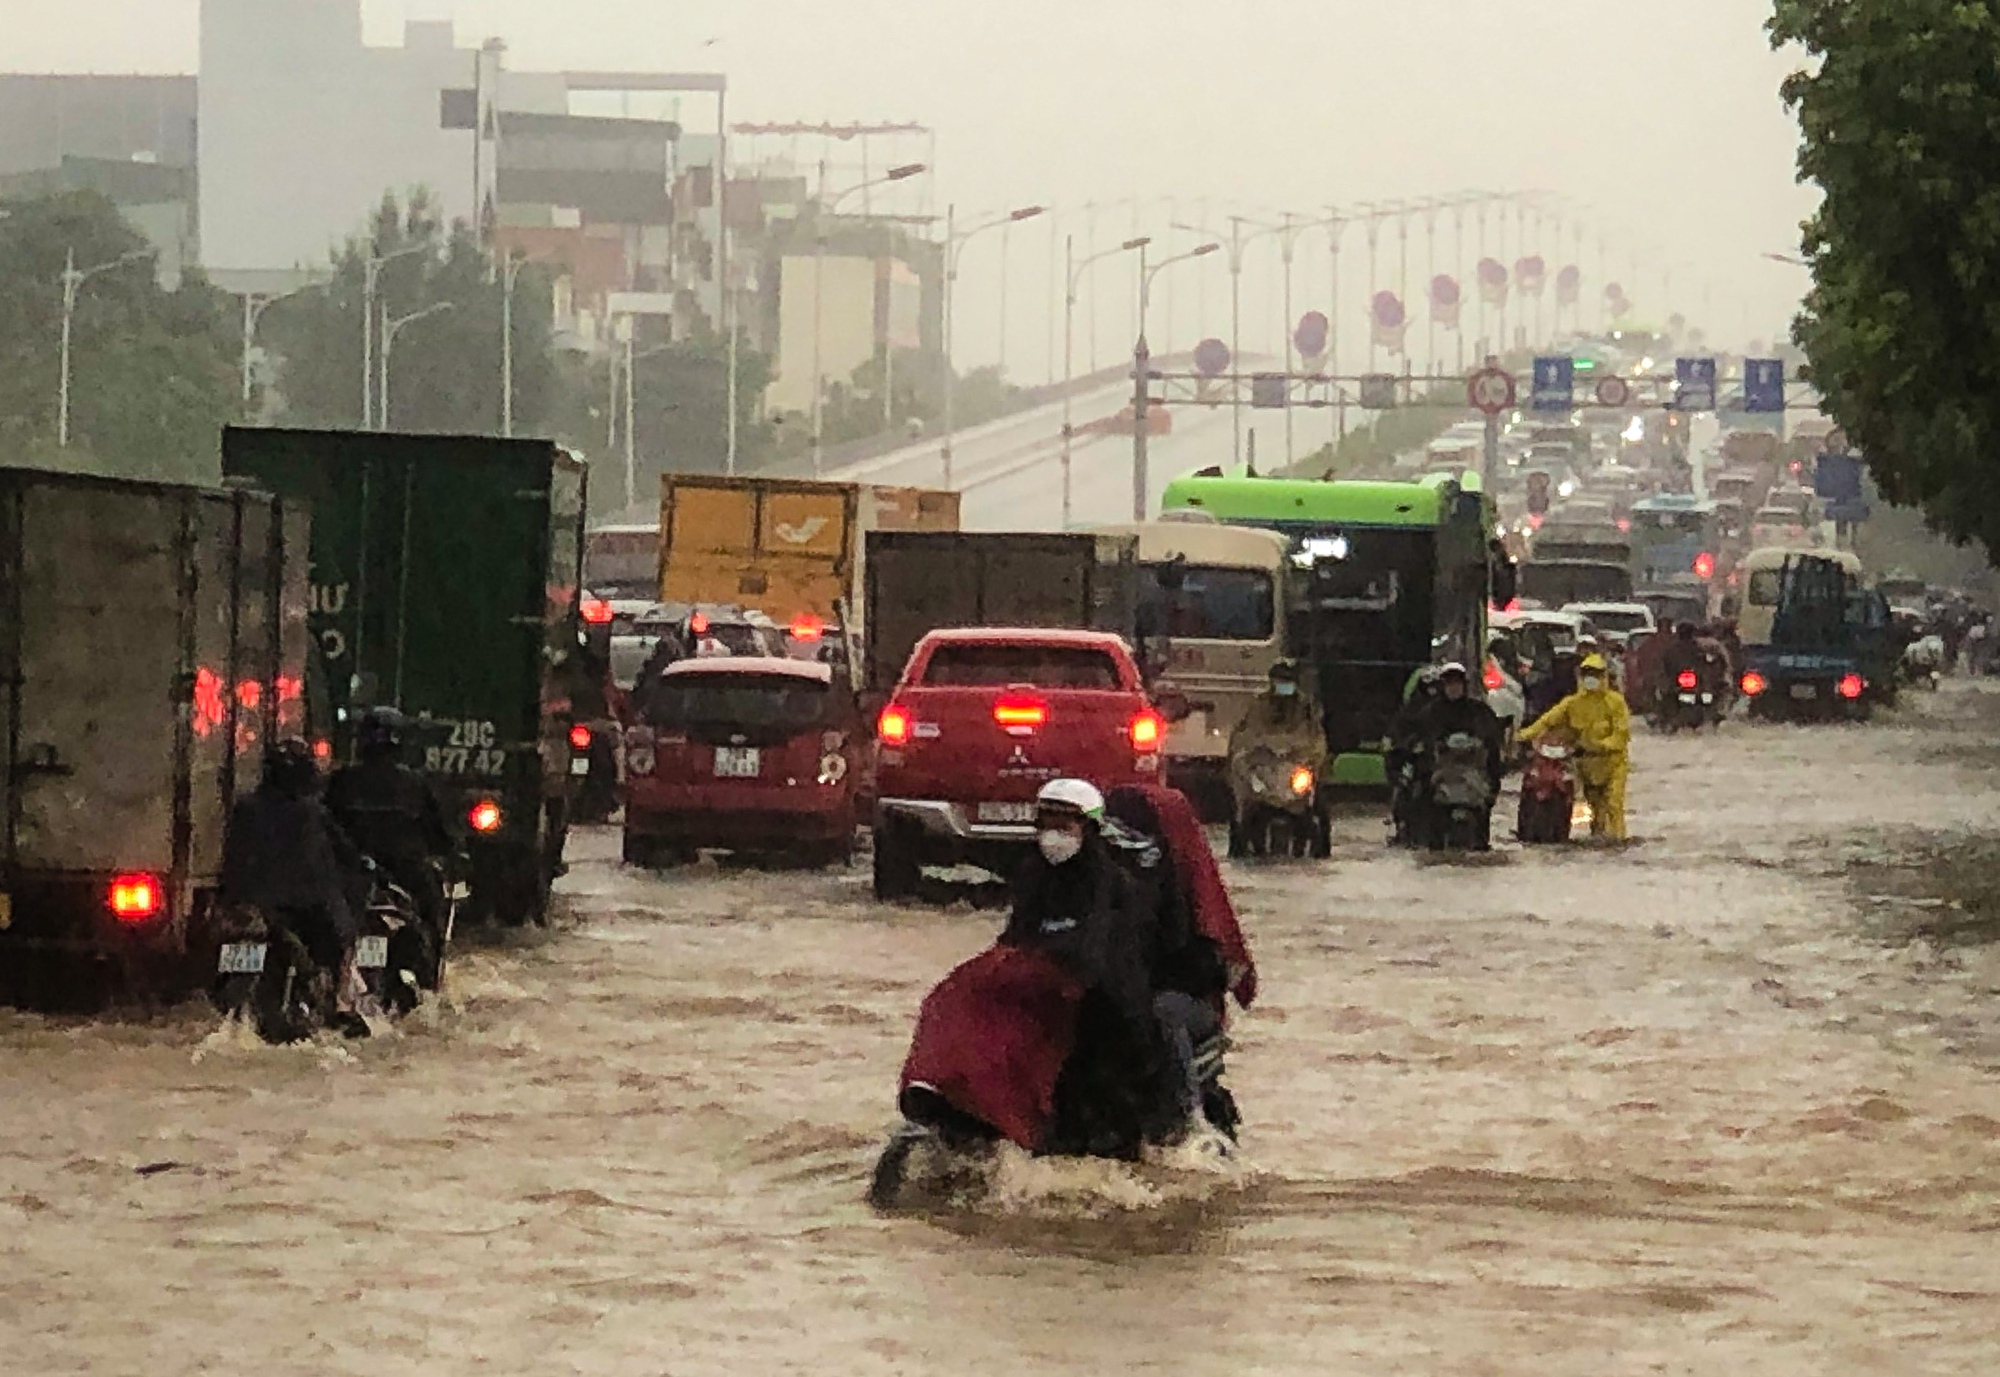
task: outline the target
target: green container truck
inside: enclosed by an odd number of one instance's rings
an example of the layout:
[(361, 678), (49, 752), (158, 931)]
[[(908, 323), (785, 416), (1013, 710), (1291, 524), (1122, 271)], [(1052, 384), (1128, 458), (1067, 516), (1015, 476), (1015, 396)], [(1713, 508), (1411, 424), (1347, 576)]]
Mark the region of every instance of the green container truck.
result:
[(458, 835), (468, 864), (469, 919), (514, 924), (542, 920), (567, 837), (570, 775), (588, 762), (572, 749), (573, 693), (584, 670), (579, 590), (588, 480), (583, 463), (553, 442), (235, 428), (224, 435), (224, 470), (286, 498), (307, 500), (313, 511), (311, 620), (336, 760), (352, 758), (354, 726), (370, 707), (395, 707), (413, 721), (407, 762), (427, 775)]

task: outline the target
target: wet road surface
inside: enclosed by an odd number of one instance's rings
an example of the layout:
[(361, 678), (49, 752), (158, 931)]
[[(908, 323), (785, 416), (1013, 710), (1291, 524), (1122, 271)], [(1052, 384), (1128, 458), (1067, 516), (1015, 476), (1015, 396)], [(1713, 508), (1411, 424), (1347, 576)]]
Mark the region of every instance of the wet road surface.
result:
[(2000, 696), (1956, 686), (1869, 728), (1726, 728), (1721, 737), (1641, 739), (1632, 794), (1636, 847), (1434, 864), (1384, 852), (1373, 820), (1346, 820), (1335, 860), (1234, 867), (1231, 877), (1261, 962), (1265, 1002), (1240, 1021), (1231, 1077), (1247, 1116), (1245, 1161), (1230, 1171), (1009, 1162), (986, 1204), (936, 1215), (879, 1217), (861, 1200), (917, 1002), (936, 977), (991, 939), (994, 914), (873, 907), (864, 875), (694, 871), (659, 879), (620, 870), (610, 833), (580, 838), (561, 929), (463, 958), (446, 1009), (369, 1045), (273, 1050), (221, 1033), (199, 1009), (151, 1023), (0, 1017), (0, 1370), (10, 1373), (292, 1374), (1113, 1373), (1975, 1373), (2000, 1362), (2000, 946), (1909, 940), (1953, 900), (1945, 884), (1964, 836), (2000, 832)]

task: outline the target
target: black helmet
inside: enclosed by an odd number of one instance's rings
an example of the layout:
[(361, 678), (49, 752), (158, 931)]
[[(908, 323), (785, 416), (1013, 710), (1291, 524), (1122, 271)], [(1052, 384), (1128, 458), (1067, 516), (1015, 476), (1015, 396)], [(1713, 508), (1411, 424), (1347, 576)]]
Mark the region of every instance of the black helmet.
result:
[(1285, 659), (1273, 663), (1268, 672), (1268, 677), (1273, 683), (1283, 682), (1296, 684), (1299, 680), (1300, 674), (1299, 667), (1296, 661)]
[(279, 793), (298, 798), (308, 797), (318, 785), (318, 765), (313, 749), (303, 740), (289, 739), (278, 743), (267, 751), (264, 768), (264, 781), (266, 786)]
[(376, 707), (367, 711), (360, 720), (357, 731), (357, 748), (364, 757), (396, 753), (400, 751), (409, 720), (394, 707)]

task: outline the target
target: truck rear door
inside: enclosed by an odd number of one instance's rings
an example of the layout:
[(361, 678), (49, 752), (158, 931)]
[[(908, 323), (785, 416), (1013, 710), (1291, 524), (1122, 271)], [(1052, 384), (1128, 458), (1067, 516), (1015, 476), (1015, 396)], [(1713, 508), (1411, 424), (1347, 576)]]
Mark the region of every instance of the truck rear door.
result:
[(836, 603), (850, 598), (859, 491), (847, 485), (748, 480), (705, 480), (671, 477), (665, 482), (662, 518), (662, 595), (663, 601), (731, 605), (762, 611), (783, 624), (805, 613), (830, 622), (837, 617)]

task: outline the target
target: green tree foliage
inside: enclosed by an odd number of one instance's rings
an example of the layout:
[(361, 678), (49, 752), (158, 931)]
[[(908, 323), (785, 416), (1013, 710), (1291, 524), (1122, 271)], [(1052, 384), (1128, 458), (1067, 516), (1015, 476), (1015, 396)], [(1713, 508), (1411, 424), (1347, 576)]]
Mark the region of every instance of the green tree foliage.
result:
[(1794, 331), (1825, 404), (1865, 455), (1884, 495), (1895, 503), (1921, 505), (1931, 521), (1954, 538), (1978, 537), (2000, 550), (2000, 505), (1990, 498), (2000, 471), (2000, 5), (1974, 0), (1778, 0), (1769, 32), (1776, 45), (1800, 44), (1816, 63), (1787, 81), (1783, 95), (1797, 113), (1804, 133), (1798, 172), (1824, 192), (1823, 205), (1805, 227), (1805, 247), (1815, 281)]
[(71, 447), (57, 447), (63, 272), (71, 250), (82, 273), (147, 249), (147, 243), (111, 202), (94, 193), (75, 193), (12, 202), (0, 208), (0, 437), (7, 462), (136, 478), (193, 481), (219, 478), (219, 432), (238, 410), (240, 327), (233, 299), (191, 274), (172, 293), (161, 290), (151, 260), (140, 260), (93, 277), (79, 289), (72, 327)]
[[(418, 433), (499, 434), (503, 416), (503, 285), (471, 230), (461, 222), (446, 230), (427, 195), (419, 192), (405, 206), (385, 197), (366, 236), (351, 242), (334, 257), (327, 285), (272, 306), (260, 336), (283, 359), (278, 381), (286, 424), (330, 428), (357, 428), (362, 420), (363, 315), (367, 260), (381, 258), (377, 304), (394, 321), (438, 305), (449, 309), (404, 327), (390, 356), (389, 428)], [(515, 421), (517, 435), (550, 435), (558, 412), (558, 379), (551, 347), (552, 292), (543, 270), (530, 264), (518, 274), (513, 306)]]

